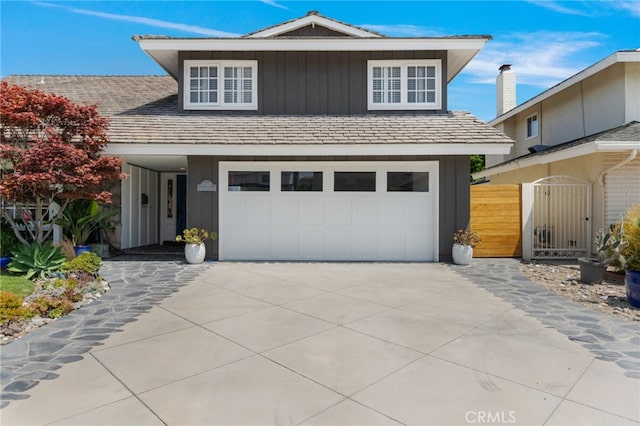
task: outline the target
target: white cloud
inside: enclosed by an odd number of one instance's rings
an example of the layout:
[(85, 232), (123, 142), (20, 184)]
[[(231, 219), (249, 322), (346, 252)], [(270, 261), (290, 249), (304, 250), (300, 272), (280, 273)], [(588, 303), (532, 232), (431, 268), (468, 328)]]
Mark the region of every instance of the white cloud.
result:
[(634, 0), (630, 1), (614, 1), (610, 2), (610, 6), (614, 8), (624, 10), (630, 12), (632, 16), (640, 17), (640, 1)]
[(32, 2), (39, 6), (63, 9), (72, 13), (98, 17), (111, 20), (130, 22), (156, 27), (183, 31), (189, 33), (215, 37), (236, 37), (240, 34), (226, 32), (202, 27), (160, 20), (137, 16), (115, 14), (82, 9), (50, 3), (38, 2)]
[(602, 34), (598, 33), (538, 31), (533, 33), (513, 33), (498, 37), (487, 45), (469, 64), (462, 73), (471, 76), (471, 80), (476, 83), (494, 84), (500, 65), (505, 64), (512, 64), (512, 68), (516, 73), (519, 84), (525, 84), (545, 88), (550, 87), (575, 74), (591, 64), (591, 62), (580, 60), (580, 54), (586, 50), (600, 45), (599, 40), (606, 37)]
[(426, 27), (407, 24), (386, 25), (382, 24), (381, 25), (375, 24), (361, 24), (357, 26), (388, 36), (403, 37), (425, 37), (438, 36), (442, 34)]
[(258, 0), (261, 2), (267, 5), (282, 9), (287, 10), (289, 10), (289, 8), (283, 5), (279, 4), (274, 0)]
[[(528, 2), (536, 5), (559, 13), (565, 14), (585, 16), (591, 16), (591, 14), (583, 10), (576, 8), (572, 8), (562, 5), (555, 1), (551, 0), (532, 0)], [(580, 2), (573, 2), (572, 5), (580, 5)]]

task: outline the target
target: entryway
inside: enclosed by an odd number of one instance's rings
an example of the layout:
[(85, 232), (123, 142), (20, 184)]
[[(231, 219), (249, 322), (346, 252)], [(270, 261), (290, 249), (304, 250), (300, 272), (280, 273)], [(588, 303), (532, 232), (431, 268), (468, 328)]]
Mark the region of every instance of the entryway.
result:
[(160, 227), (161, 243), (175, 241), (176, 235), (181, 234), (186, 227), (187, 178), (186, 174), (168, 173), (162, 173), (161, 182), (160, 207)]

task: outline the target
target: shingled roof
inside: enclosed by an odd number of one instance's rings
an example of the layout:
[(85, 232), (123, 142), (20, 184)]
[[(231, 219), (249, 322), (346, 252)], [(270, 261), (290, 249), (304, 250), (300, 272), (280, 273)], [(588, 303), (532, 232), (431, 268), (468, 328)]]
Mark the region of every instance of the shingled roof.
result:
[(110, 119), (110, 139), (112, 144), (250, 144), (259, 145), (314, 144), (476, 144), (480, 143), (509, 144), (514, 142), (500, 132), (466, 112), (455, 112), (444, 114), (410, 115), (387, 114), (339, 115), (326, 116), (320, 115), (248, 115), (204, 114), (196, 112), (180, 112), (178, 108), (177, 83), (168, 76), (10, 76), (5, 81), (65, 96), (77, 103), (97, 103), (101, 113)]

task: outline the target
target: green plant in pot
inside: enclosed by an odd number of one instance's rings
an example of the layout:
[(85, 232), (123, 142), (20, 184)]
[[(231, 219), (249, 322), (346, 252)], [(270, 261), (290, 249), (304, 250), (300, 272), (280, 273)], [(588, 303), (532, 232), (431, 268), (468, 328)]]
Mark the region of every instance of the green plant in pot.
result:
[(578, 263), (580, 267), (580, 281), (587, 283), (598, 283), (603, 280), (608, 265), (616, 262), (619, 257), (619, 250), (621, 242), (619, 232), (615, 225), (606, 230), (601, 228), (596, 234), (594, 238), (594, 244), (596, 251), (597, 258), (579, 258)]
[(110, 208), (101, 208), (98, 202), (94, 200), (79, 199), (74, 201), (67, 206), (61, 218), (57, 223), (62, 226), (76, 248), (76, 255), (84, 251), (89, 251), (88, 240), (95, 231), (102, 228), (108, 227), (107, 223), (109, 218), (117, 214), (117, 210)]
[(628, 301), (632, 306), (640, 308), (640, 204), (633, 206), (627, 210), (625, 217), (620, 227), (621, 241), (619, 252), (619, 264), (625, 271), (625, 283)]
[(206, 249), (204, 243), (205, 239), (217, 239), (217, 232), (210, 232), (204, 229), (195, 228), (185, 229), (184, 228), (183, 235), (176, 236), (176, 242), (185, 242), (185, 257), (187, 262), (191, 264), (202, 263), (204, 260), (206, 253)]
[(12, 227), (8, 224), (3, 217), (0, 221), (0, 268), (4, 268), (8, 265), (15, 250), (18, 246), (19, 242), (16, 236)]

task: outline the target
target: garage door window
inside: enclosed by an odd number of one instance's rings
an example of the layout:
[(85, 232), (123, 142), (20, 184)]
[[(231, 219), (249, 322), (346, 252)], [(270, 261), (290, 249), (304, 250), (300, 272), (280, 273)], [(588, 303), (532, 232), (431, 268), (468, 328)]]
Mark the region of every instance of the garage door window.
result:
[(376, 172), (334, 172), (334, 191), (339, 192), (376, 192)]
[(387, 192), (429, 192), (429, 176), (428, 172), (387, 172)]
[(323, 189), (323, 172), (299, 171), (283, 171), (281, 174), (281, 191), (304, 191), (321, 192)]
[(270, 171), (228, 171), (228, 191), (270, 191)]

